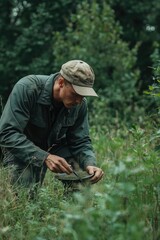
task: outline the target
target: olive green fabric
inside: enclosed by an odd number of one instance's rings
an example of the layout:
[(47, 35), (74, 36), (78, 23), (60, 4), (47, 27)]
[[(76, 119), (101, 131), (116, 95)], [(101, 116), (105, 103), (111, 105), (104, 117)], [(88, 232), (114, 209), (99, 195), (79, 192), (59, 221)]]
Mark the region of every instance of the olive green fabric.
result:
[(35, 167), (39, 167), (43, 166), (44, 161), (52, 150), (52, 146), (58, 148), (62, 145), (67, 145), (70, 153), (80, 165), (83, 168), (89, 165), (96, 165), (95, 155), (94, 155), (89, 134), (88, 124), (87, 105), (86, 99), (84, 98), (81, 104), (69, 109), (65, 108), (63, 104), (56, 104), (52, 95), (52, 90), (54, 82), (59, 73), (48, 76), (44, 75), (30, 75), (23, 78), (15, 85), (5, 107), (0, 120), (0, 145), (3, 149), (4, 155), (4, 161), (6, 164), (11, 162), (16, 163), (31, 164)]

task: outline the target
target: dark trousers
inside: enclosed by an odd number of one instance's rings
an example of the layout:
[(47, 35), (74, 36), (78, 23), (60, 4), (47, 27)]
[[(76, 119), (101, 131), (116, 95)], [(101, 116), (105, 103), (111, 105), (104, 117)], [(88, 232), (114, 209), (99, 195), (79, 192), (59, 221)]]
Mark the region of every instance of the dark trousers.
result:
[(8, 163), (6, 166), (8, 167), (10, 174), (11, 181), (11, 185), (16, 186), (21, 186), (29, 188), (32, 188), (34, 184), (35, 185), (41, 185), (44, 179), (46, 172), (47, 168), (45, 164), (44, 163), (42, 167), (37, 167), (31, 164), (17, 163)]
[[(45, 162), (41, 167), (34, 166), (32, 163), (25, 164), (27, 163), (13, 160), (8, 154), (7, 158), (7, 161), (5, 161), (5, 155), (4, 158), (4, 166), (5, 166), (9, 169), (11, 180), (11, 185), (16, 187), (17, 186), (22, 186), (30, 189), (34, 189), (41, 185), (43, 182), (47, 169)], [(53, 147), (50, 151), (51, 154), (57, 155), (64, 158), (68, 163), (72, 165), (72, 167), (77, 169), (79, 167), (78, 163), (76, 163), (71, 154), (67, 146), (68, 145), (60, 145), (62, 146), (57, 146)]]

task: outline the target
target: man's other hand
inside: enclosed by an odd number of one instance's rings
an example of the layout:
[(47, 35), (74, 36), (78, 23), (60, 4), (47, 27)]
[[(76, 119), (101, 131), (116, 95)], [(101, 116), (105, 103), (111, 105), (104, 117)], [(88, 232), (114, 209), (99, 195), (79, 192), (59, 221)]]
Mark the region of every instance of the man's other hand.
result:
[(94, 183), (98, 182), (102, 177), (103, 177), (104, 173), (102, 170), (102, 169), (99, 168), (94, 166), (88, 166), (87, 165), (86, 170), (89, 174), (94, 174), (92, 178), (91, 177), (91, 182)]

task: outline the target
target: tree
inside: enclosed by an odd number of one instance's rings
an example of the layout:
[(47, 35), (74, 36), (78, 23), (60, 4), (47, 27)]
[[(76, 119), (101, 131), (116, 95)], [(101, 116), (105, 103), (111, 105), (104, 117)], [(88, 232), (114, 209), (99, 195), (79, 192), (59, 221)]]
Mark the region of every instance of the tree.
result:
[(65, 21), (69, 14), (74, 11), (77, 1), (65, 0), (54, 1), (36, 0), (33, 1), (29, 0), (25, 0), (21, 1), (17, 0), (10, 1), (10, 0), (0, 1), (0, 12), (1, 16), (0, 23), (0, 36), (1, 34), (0, 45), (1, 50), (0, 53), (0, 94), (3, 98), (3, 102), (5, 103), (14, 83), (19, 80), (22, 76), (33, 73), (38, 74), (50, 74), (54, 64), (54, 60), (52, 54), (52, 37), (53, 31), (58, 30), (60, 31), (65, 29)]
[(136, 94), (136, 87), (135, 87), (139, 74), (138, 70), (135, 67), (137, 48), (129, 49), (128, 44), (121, 39), (122, 30), (118, 22), (115, 22), (114, 13), (110, 7), (105, 1), (100, 4), (94, 0), (90, 5), (87, 1), (83, 1), (78, 7), (76, 14), (72, 14), (67, 26), (66, 30), (63, 35), (59, 30), (54, 35), (54, 45), (53, 52), (55, 60), (55, 69), (59, 69), (62, 63), (70, 59), (81, 59), (89, 63), (94, 69), (96, 76), (95, 86), (100, 95), (105, 95), (103, 106), (105, 112), (107, 107), (114, 114), (118, 111), (120, 115), (124, 116), (128, 108), (132, 108), (134, 104), (132, 101)]
[(123, 33), (122, 38), (129, 43), (130, 46), (133, 47), (138, 43), (140, 43), (138, 51), (137, 60), (137, 65), (140, 69), (140, 75), (139, 88), (141, 92), (148, 87), (148, 85), (153, 83), (152, 78), (153, 73), (152, 66), (154, 63), (152, 57), (154, 51), (155, 53), (155, 42), (159, 42), (160, 34), (160, 2), (156, 0), (151, 1), (149, 0), (143, 0), (139, 1), (131, 0), (110, 0), (111, 7), (114, 9), (116, 18), (120, 23), (123, 28)]

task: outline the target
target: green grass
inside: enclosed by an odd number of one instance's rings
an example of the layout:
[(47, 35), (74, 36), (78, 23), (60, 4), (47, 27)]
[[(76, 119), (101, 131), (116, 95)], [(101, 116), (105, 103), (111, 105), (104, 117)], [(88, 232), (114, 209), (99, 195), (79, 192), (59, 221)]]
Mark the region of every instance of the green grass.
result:
[(148, 240), (152, 239), (156, 240), (160, 239), (160, 163), (158, 154), (154, 149), (158, 138), (153, 138), (154, 134), (154, 130), (149, 126), (141, 128), (137, 127), (130, 129), (125, 128), (108, 130), (100, 134), (93, 127), (91, 132), (92, 140), (97, 157), (99, 166), (103, 168), (105, 175), (102, 181), (73, 195), (66, 197), (63, 196), (63, 187), (60, 182), (55, 181), (51, 172), (48, 172), (43, 186), (39, 191), (37, 197), (34, 201), (28, 201), (26, 192), (22, 189), (19, 189), (20, 194), (18, 199), (15, 195), (8, 182), (8, 173), (4, 169), (0, 168), (0, 194), (1, 198), (0, 205), (0, 214), (1, 218), (0, 225), (0, 239), (7, 240), (91, 240), (139, 240), (143, 239)]

